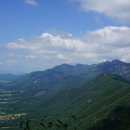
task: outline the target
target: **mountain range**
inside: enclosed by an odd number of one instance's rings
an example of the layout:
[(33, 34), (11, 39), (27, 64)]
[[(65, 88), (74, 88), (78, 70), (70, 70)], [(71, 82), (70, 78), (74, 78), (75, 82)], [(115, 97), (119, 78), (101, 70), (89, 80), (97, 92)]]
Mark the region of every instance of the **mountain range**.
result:
[[(0, 119), (5, 118), (6, 119), (9, 115), (13, 115), (13, 121), (19, 120), (18, 114), (24, 115), (33, 120), (35, 119), (31, 125), (32, 129), (38, 129), (35, 127), (40, 127), (37, 121), (41, 122), (41, 119), (54, 121), (59, 119), (69, 124), (68, 130), (80, 129), (81, 130), (100, 130), (104, 129), (111, 130), (125, 130), (130, 129), (129, 125), (125, 125), (130, 118), (129, 109), (130, 102), (129, 98), (130, 94), (130, 63), (126, 63), (119, 60), (114, 60), (112, 61), (108, 61), (97, 64), (89, 65), (84, 65), (80, 64), (74, 65), (63, 64), (47, 70), (43, 71), (38, 71), (16, 77), (10, 80), (5, 76), (3, 80), (0, 74), (0, 89), (1, 111), (2, 115)], [(122, 119), (118, 120), (116, 119), (119, 118), (118, 112), (122, 114), (121, 114)], [(67, 117), (69, 117), (75, 115), (75, 121)], [(110, 121), (113, 127), (108, 127)], [(53, 130), (58, 129), (54, 125)], [(117, 113), (114, 111), (120, 108)], [(126, 116), (122, 117), (124, 112)], [(5, 78), (7, 82), (3, 82)], [(13, 122), (10, 118), (9, 121)], [(121, 125), (116, 125), (121, 123)]]

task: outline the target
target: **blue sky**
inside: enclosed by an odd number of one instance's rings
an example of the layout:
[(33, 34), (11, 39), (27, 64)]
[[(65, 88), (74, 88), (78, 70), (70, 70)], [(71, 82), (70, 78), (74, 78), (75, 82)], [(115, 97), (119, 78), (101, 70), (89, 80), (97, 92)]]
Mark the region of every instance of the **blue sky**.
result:
[(11, 1), (9, 0), (5, 0), (1, 2), (0, 7), (1, 11), (0, 12), (0, 24), (1, 30), (0, 28), (0, 33), (2, 36), (0, 40), (2, 42), (7, 42), (11, 40), (15, 40), (18, 38), (22, 37), (26, 38), (31, 37), (34, 35), (37, 35), (45, 31), (55, 30), (68, 33), (73, 33), (78, 35), (86, 31), (86, 30), (90, 30), (100, 28), (106, 25), (114, 25), (117, 23), (113, 23), (112, 20), (102, 15), (92, 12), (87, 13), (80, 10), (80, 8), (77, 3), (73, 3), (68, 0), (54, 0), (56, 1), (48, 0), (39, 0), (36, 6), (30, 5), (25, 3), (24, 0), (15, 0)]
[(124, 61), (130, 62), (129, 58), (130, 56), (129, 50), (130, 48), (130, 37), (129, 39), (130, 31), (129, 25), (130, 19), (129, 13), (130, 9), (130, 2), (127, 0), (122, 1), (120, 0), (104, 0), (90, 0), (54, 0), (56, 1), (48, 0), (7, 0), (2, 0), (0, 6), (0, 36), (1, 34), (0, 43), (0, 73), (24, 73), (39, 70), (44, 70), (53, 66), (64, 63), (73, 64), (80, 63), (87, 64), (98, 63), (106, 60), (110, 60), (118, 58)]

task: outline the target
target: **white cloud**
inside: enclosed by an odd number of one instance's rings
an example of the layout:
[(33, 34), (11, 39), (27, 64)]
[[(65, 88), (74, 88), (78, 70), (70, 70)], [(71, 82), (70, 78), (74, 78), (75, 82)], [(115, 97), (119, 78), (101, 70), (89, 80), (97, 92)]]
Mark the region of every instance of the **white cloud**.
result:
[(130, 9), (130, 1), (128, 0), (73, 0), (71, 1), (79, 2), (81, 6), (81, 8), (85, 11), (93, 11), (104, 14), (107, 16), (114, 18), (116, 20), (124, 21), (126, 22), (130, 21), (130, 13), (129, 15)]
[[(101, 62), (105, 60), (110, 60), (115, 59), (117, 58), (125, 61), (130, 62), (130, 28), (125, 26), (120, 27), (114, 26), (107, 26), (105, 27), (97, 30), (91, 31), (86, 32), (85, 34), (79, 37), (76, 37), (72, 35), (60, 33), (50, 33), (46, 32), (40, 35), (41, 36), (34, 37), (31, 39), (16, 40), (16, 41), (8, 43), (6, 47), (11, 51), (11, 50), (17, 55), (24, 55), (23, 57), (15, 56), (16, 59), (20, 58), (19, 63), (21, 59), (23, 64), (24, 63), (28, 65), (29, 66), (34, 66), (31, 68), (35, 69), (40, 68), (44, 66), (45, 69), (61, 63), (80, 63), (89, 64)], [(13, 54), (12, 57), (10, 58), (13, 58)]]
[(58, 58), (62, 60), (65, 60), (65, 56), (62, 54), (58, 54), (57, 57)]
[(83, 41), (78, 39), (79, 38), (75, 38), (71, 36), (69, 35), (71, 34), (66, 35), (56, 34), (44, 33), (39, 37), (42, 37), (40, 38), (44, 40), (43, 41), (51, 44), (51, 45), (60, 49), (61, 49), (65, 50), (63, 49), (70, 51), (68, 50), (73, 51), (79, 51), (83, 49), (84, 49), (85, 46), (84, 45)]
[(36, 6), (37, 4), (37, 0), (25, 0), (25, 3), (31, 5), (32, 6)]

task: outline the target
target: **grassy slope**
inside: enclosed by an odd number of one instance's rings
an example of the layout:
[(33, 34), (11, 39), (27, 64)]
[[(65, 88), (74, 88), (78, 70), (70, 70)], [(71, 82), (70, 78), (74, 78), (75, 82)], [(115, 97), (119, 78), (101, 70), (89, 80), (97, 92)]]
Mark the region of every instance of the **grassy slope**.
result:
[[(38, 110), (39, 115), (48, 117), (51, 119), (59, 119), (68, 120), (68, 118), (66, 118), (72, 114), (76, 115), (78, 119), (75, 123), (75, 125), (80, 122), (82, 122), (81, 127), (80, 125), (80, 130), (85, 130), (99, 121), (106, 118), (108, 115), (116, 106), (121, 105), (129, 105), (130, 103), (130, 85), (125, 82), (126, 81), (117, 76), (113, 75), (109, 75), (103, 74), (105, 75), (101, 75), (94, 80), (90, 81), (92, 82), (87, 83), (81, 87), (74, 88), (72, 87), (61, 91), (54, 96), (50, 98), (47, 102), (35, 107), (36, 112)], [(74, 122), (73, 125), (74, 127)]]

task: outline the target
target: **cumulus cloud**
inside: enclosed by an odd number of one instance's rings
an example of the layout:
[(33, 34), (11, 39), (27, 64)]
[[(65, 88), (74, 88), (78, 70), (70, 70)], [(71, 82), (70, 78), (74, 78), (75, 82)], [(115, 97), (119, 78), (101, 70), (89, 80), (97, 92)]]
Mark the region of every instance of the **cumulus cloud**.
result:
[(124, 22), (129, 21), (130, 21), (130, 13), (129, 15), (130, 9), (130, 4), (129, 0), (73, 0), (71, 1), (79, 2), (81, 7), (84, 11), (93, 11), (104, 14), (104, 15), (114, 18), (115, 20), (126, 21)]
[[(30, 65), (34, 65), (33, 69), (35, 66), (39, 67), (43, 67), (43, 65), (46, 65), (46, 67), (51, 67), (58, 64), (64, 63), (80, 63), (89, 64), (101, 62), (107, 60), (118, 59), (130, 62), (130, 32), (130, 28), (125, 26), (117, 27), (119, 26), (107, 26), (105, 27), (97, 30), (91, 31), (86, 32), (86, 33), (79, 37), (74, 36), (69, 34), (57, 33), (52, 33), (46, 32), (38, 36), (31, 39), (16, 40), (16, 41), (8, 43), (6, 46), (10, 51), (16, 52), (16, 55), (21, 55), (18, 53), (24, 54), (22, 61), (27, 60), (29, 66)], [(32, 64), (33, 60), (35, 62)]]
[(25, 3), (31, 5), (32, 6), (36, 6), (37, 4), (37, 0), (25, 0)]
[(65, 36), (66, 35), (57, 34), (55, 35), (47, 33), (44, 33), (40, 36), (42, 40), (43, 39), (45, 42), (49, 43), (53, 46), (58, 48), (61, 49), (68, 51), (70, 50), (71, 51), (80, 51), (85, 48), (83, 41), (80, 40), (80, 39), (72, 37), (73, 36), (69, 36), (71, 35), (69, 34)]

